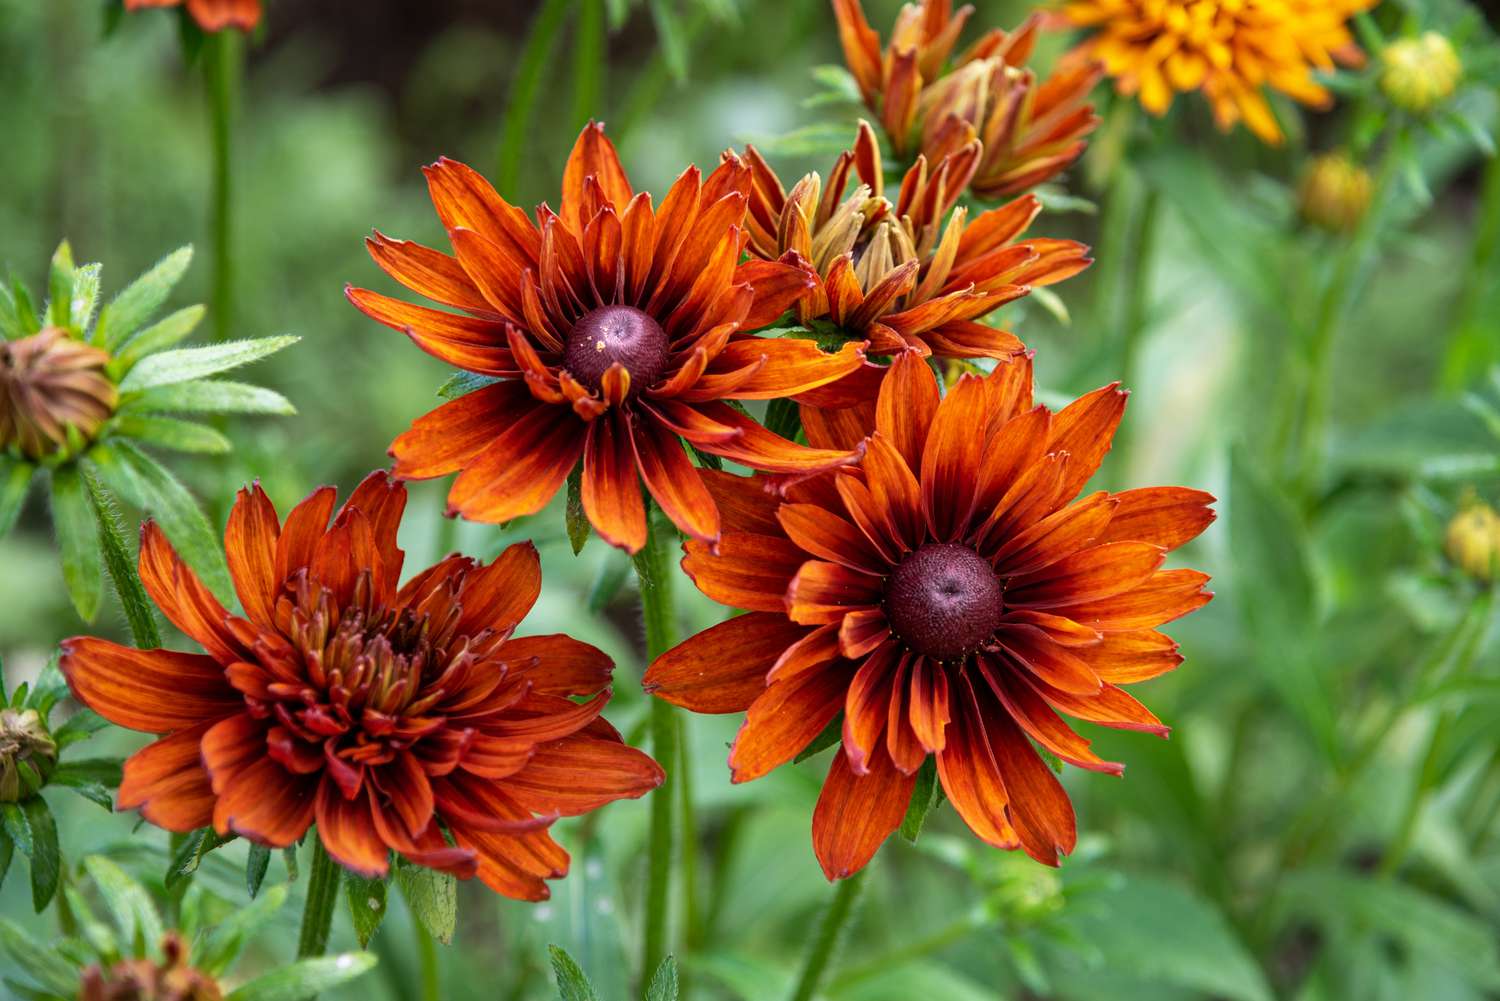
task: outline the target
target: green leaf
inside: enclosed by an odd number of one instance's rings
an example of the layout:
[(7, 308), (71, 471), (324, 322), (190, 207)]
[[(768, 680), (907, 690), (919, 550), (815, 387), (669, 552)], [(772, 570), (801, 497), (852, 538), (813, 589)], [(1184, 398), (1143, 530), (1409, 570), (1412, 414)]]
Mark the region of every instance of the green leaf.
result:
[(906, 814), (900, 826), (900, 833), (908, 842), (916, 843), (924, 826), (926, 817), (936, 801), (936, 769), (934, 757), (928, 756), (920, 768)]
[(591, 526), (583, 507), (581, 497), (581, 464), (570, 473), (567, 482), (566, 520), (566, 530), (574, 555), (578, 555), (584, 547), (590, 536)]
[(40, 796), (34, 796), (21, 805), (31, 837), (30, 869), (33, 903), (36, 912), (40, 914), (51, 901), (58, 887), (61, 874), (61, 858), (55, 821), (46, 801)]
[(172, 350), (150, 355), (134, 366), (120, 383), (121, 391), (126, 392), (196, 380), (257, 361), (297, 342), (299, 337), (281, 336), (229, 342), (202, 347)]
[(225, 454), (233, 450), (230, 440), (218, 431), (203, 424), (168, 417), (133, 415), (120, 415), (111, 422), (111, 429), (115, 434), (176, 451), (205, 454)]
[(8, 534), (15, 523), (24, 505), (35, 470), (32, 464), (24, 462), (18, 462), (5, 458), (0, 458), (0, 539)]
[(801, 418), (799, 406), (794, 400), (782, 398), (770, 401), (766, 409), (765, 427), (774, 433), (789, 440), (794, 440), (801, 428)]
[(501, 131), (501, 144), (498, 167), (494, 182), (498, 191), (511, 191), (515, 189), (523, 158), (527, 156), (532, 120), (541, 95), (543, 81), (548, 71), (554, 49), (574, 5), (572, 0), (544, 0), (531, 6), (534, 10), (525, 42), (516, 63), (516, 70), (508, 91)]
[(282, 395), (272, 390), (233, 381), (200, 380), (157, 387), (129, 396), (122, 401), (118, 413), (204, 413), (274, 415), (291, 415), (296, 413), (295, 407)]
[(102, 593), (101, 553), (96, 519), (77, 466), (69, 463), (52, 472), (52, 518), (60, 552), (64, 579), (73, 603), (81, 618), (91, 623), (97, 613)]
[(111, 372), (117, 377), (124, 375), (142, 360), (149, 356), (174, 346), (189, 336), (201, 322), (206, 312), (205, 306), (195, 305), (177, 311), (139, 333), (120, 349), (111, 362)]
[(157, 520), (179, 554), (203, 579), (204, 583), (223, 601), (229, 601), (233, 594), (225, 558), (216, 533), (190, 493), (169, 471), (129, 442), (117, 441), (116, 446), (122, 459), (129, 465), (144, 494), (142, 506)]
[(8, 919), (0, 918), (0, 951), (9, 956), (17, 969), (32, 978), (39, 986), (68, 998), (74, 997), (78, 989), (78, 972), (54, 950), (37, 943), (20, 927)]
[(438, 389), (437, 394), (444, 399), (451, 401), (459, 398), (475, 390), (499, 381), (496, 377), (464, 371), (458, 371)]
[(70, 314), (75, 282), (75, 267), (69, 242), (65, 239), (57, 248), (51, 260), (48, 283), (49, 301), (44, 311), (48, 318), (49, 325), (67, 328), (70, 324)]
[(67, 694), (68, 688), (59, 666), (60, 652), (54, 651), (32, 685), (23, 707), (36, 710), (43, 719), (47, 719), (56, 703)]
[(796, 755), (793, 763), (799, 763), (840, 742), (842, 737), (843, 715), (841, 711), (803, 750)]
[(419, 866), (403, 865), (397, 871), (398, 884), (413, 914), (433, 937), (444, 944), (450, 944), (455, 933), (457, 904), (456, 881), (452, 875)]
[(137, 950), (143, 951), (154, 947), (161, 939), (164, 932), (161, 918), (155, 907), (147, 890), (113, 861), (101, 855), (91, 855), (84, 858), (83, 866), (95, 884), (119, 931), (121, 940)]
[(75, 273), (71, 298), (68, 304), (69, 316), (69, 326), (82, 335), (88, 328), (98, 303), (101, 265), (96, 262), (78, 268)]
[(185, 883), (199, 868), (203, 859), (211, 852), (233, 840), (234, 836), (221, 837), (211, 828), (202, 828), (191, 832), (185, 837), (171, 861), (165, 876), (164, 883), (168, 890), (173, 890), (180, 884)]
[(17, 321), (22, 336), (33, 334), (40, 330), (40, 320), (36, 312), (28, 291), (19, 279), (12, 279), (12, 293)]
[(367, 947), (387, 914), (387, 885), (384, 879), (364, 879), (352, 874), (347, 874), (344, 881), (351, 920), (361, 949)]
[(647, 0), (656, 30), (665, 62), (673, 79), (679, 83), (685, 80), (688, 69), (686, 40), (679, 19), (666, 0)]
[(564, 949), (555, 945), (549, 945), (549, 952), (560, 1001), (598, 1001), (598, 996), (589, 980), (577, 963)]
[(212, 975), (218, 975), (230, 967), (250, 936), (273, 919), (284, 905), (288, 895), (288, 888), (284, 885), (277, 885), (268, 889), (249, 904), (238, 908), (230, 915), (207, 932), (199, 945), (194, 947), (194, 960), (199, 967)]
[(123, 290), (102, 310), (93, 335), (94, 342), (102, 345), (112, 353), (140, 328), (162, 304), (185, 272), (192, 258), (192, 246), (186, 246), (173, 252)]
[(14, 844), (10, 835), (0, 826), (0, 888), (3, 888), (4, 882), (12, 861), (14, 853)]
[(249, 895), (252, 900), (257, 897), (269, 865), (270, 851), (268, 847), (258, 844), (252, 844), (247, 857), (246, 868), (246, 887)]
[(679, 993), (678, 974), (675, 958), (669, 955), (659, 965), (647, 989), (645, 1001), (678, 1001)]
[(139, 577), (136, 558), (124, 537), (123, 528), (115, 502), (99, 485), (95, 476), (89, 474), (85, 480), (96, 517), (102, 554), (114, 588), (130, 626), (133, 639), (139, 649), (153, 649), (161, 646), (161, 639), (150, 600)]
[(359, 977), (374, 967), (377, 960), (374, 954), (361, 952), (301, 960), (289, 966), (257, 978), (229, 994), (225, 1001), (300, 1001)]
[(119, 785), (122, 777), (122, 762), (115, 759), (83, 759), (64, 762), (55, 769), (48, 778), (48, 784), (67, 788), (97, 804), (107, 811), (114, 811), (114, 798), (111, 790)]
[(24, 335), (20, 319), (17, 313), (15, 298), (8, 287), (0, 284), (0, 339), (9, 340), (18, 339)]
[(52, 732), (60, 750), (73, 744), (84, 740), (93, 734), (110, 726), (109, 722), (90, 709), (85, 708), (80, 710)]

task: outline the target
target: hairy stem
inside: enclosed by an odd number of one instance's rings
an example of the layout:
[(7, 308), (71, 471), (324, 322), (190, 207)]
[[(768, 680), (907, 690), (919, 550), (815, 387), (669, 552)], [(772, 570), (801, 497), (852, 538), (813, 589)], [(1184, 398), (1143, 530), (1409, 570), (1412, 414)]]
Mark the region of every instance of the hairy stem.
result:
[(868, 867), (837, 884), (834, 898), (823, 918), (803, 962), (803, 967), (791, 996), (791, 1001), (812, 1001), (824, 979), (853, 911), (867, 874)]
[(341, 869), (328, 854), (318, 833), (314, 831), (312, 838), (312, 855), (298, 949), (298, 958), (321, 957), (326, 951), (341, 880)]
[(211, 309), (213, 334), (216, 340), (223, 341), (229, 337), (234, 307), (233, 240), (233, 130), (241, 65), (241, 39), (238, 32), (226, 30), (209, 35), (205, 42), (204, 69), (209, 101), (213, 162), (211, 225), (213, 260), (213, 279)]
[[(678, 767), (678, 725), (673, 708), (664, 700), (652, 699), (649, 725), (653, 755), (667, 774), (667, 784), (652, 795), (651, 802), (646, 910), (641, 961), (642, 982), (651, 976), (666, 955), (670, 920), (671, 867), (673, 856), (673, 783)], [(648, 662), (665, 652), (676, 642), (671, 587), (672, 581), (668, 551), (673, 535), (670, 526), (652, 516), (645, 546), (634, 558), (640, 591)]]

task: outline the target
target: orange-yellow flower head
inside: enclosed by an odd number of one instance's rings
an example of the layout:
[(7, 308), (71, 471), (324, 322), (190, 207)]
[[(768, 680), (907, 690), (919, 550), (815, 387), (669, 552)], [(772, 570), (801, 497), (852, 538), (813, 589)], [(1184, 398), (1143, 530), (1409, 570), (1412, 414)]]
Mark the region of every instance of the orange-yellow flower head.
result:
[(1087, 98), (1101, 75), (1096, 66), (1078, 62), (1041, 81), (1026, 65), (1033, 51), (1040, 19), (1035, 16), (1013, 32), (993, 29), (949, 62), (973, 6), (969, 4), (954, 12), (951, 0), (925, 0), (903, 6), (884, 51), (858, 0), (832, 0), (846, 60), (867, 107), (878, 116), (895, 152), (901, 157), (918, 150), (934, 165), (979, 139), (983, 144), (968, 183), (978, 197), (994, 199), (1016, 195), (1057, 175), (1080, 156), (1098, 120)]
[(1211, 103), (1218, 125), (1226, 131), (1241, 121), (1266, 143), (1278, 144), (1284, 135), (1266, 99), (1266, 88), (1279, 91), (1310, 107), (1325, 108), (1333, 97), (1315, 78), (1315, 72), (1330, 72), (1338, 64), (1360, 66), (1364, 59), (1346, 25), (1349, 18), (1375, 5), (1376, 0), (1063, 0), (1062, 19), (1092, 32), (1077, 55), (1102, 62), (1121, 94), (1137, 97), (1142, 106), (1155, 115), (1165, 114), (1177, 94), (1201, 90)]
[(248, 32), (254, 29), (262, 16), (261, 0), (124, 0), (126, 11), (132, 11), (150, 8), (184, 6), (202, 30), (212, 32), (233, 28)]

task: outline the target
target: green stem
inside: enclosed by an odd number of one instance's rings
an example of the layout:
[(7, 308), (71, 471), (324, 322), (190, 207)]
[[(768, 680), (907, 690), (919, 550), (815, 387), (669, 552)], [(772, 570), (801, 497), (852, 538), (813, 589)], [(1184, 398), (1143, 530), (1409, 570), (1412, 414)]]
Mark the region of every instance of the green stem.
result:
[(962, 941), (984, 927), (986, 923), (982, 915), (972, 913), (954, 920), (932, 934), (899, 947), (874, 960), (851, 967), (834, 979), (831, 985), (841, 991), (877, 977), (943, 950)]
[[(1384, 876), (1392, 875), (1400, 868), (1411, 848), (1423, 810), (1441, 778), (1441, 765), (1457, 714), (1456, 710), (1449, 708), (1441, 712), (1429, 737), (1416, 780), (1406, 802), (1395, 834), (1380, 862), (1379, 873)], [(1488, 633), (1488, 613), (1493, 603), (1493, 592), (1487, 591), (1476, 602), (1475, 609), (1480, 615), (1479, 625), (1468, 638), (1451, 673), (1454, 678), (1462, 678), (1467, 674)]]
[(600, 116), (603, 72), (607, 64), (605, 53), (605, 0), (580, 0), (574, 47), (573, 74), (574, 89), (573, 98), (573, 129), (581, 129), (587, 121)]
[(104, 559), (114, 589), (126, 616), (135, 646), (139, 649), (161, 648), (162, 642), (149, 600), (139, 575), (137, 562), (125, 540), (118, 512), (112, 500), (100, 487), (91, 474), (85, 472), (84, 479), (96, 517)]
[(1120, 338), (1120, 375), (1126, 389), (1133, 389), (1142, 339), (1148, 325), (1150, 304), (1150, 282), (1161, 208), (1160, 194), (1154, 189), (1147, 187), (1137, 212), (1132, 232), (1123, 301), (1120, 308), (1123, 321)]
[[(693, 757), (691, 752), (689, 722), (684, 714), (676, 714), (678, 744), (676, 754), (678, 765), (677, 786), (680, 838), (680, 862), (681, 880), (679, 889), (680, 907), (687, 946), (692, 946), (692, 929), (698, 928), (702, 921), (699, 898), (696, 815), (693, 805), (693, 789), (691, 764)], [(679, 970), (679, 979), (684, 980), (687, 971)], [(685, 984), (679, 990), (685, 996), (687, 992)]]
[(497, 164), (496, 187), (508, 197), (514, 198), (523, 156), (536, 151), (530, 141), (531, 121), (541, 90), (541, 84), (557, 39), (573, 5), (572, 0), (544, 0), (534, 17), (518, 62), (516, 72), (508, 97), (501, 132), (501, 145)]
[(1490, 157), (1486, 166), (1474, 245), (1455, 318), (1443, 372), (1443, 388), (1452, 391), (1462, 390), (1484, 375), (1500, 358), (1491, 335), (1492, 325), (1485, 322), (1484, 311), (1492, 290), (1492, 277), (1500, 252), (1500, 155)]
[(790, 997), (792, 1001), (811, 1001), (817, 993), (835, 953), (861, 891), (868, 872), (868, 867), (838, 883), (834, 896), (805, 957), (801, 973)]
[(308, 878), (308, 886), (299, 940), (298, 959), (322, 956), (326, 951), (341, 879), (341, 869), (328, 854), (322, 843), (320, 835), (314, 830), (312, 837), (312, 855)]
[(420, 974), (421, 1001), (442, 1001), (440, 973), (435, 943), (431, 935), (419, 920), (413, 923), (415, 932)]
[(1330, 393), (1332, 349), (1354, 297), (1356, 283), (1365, 270), (1373, 249), (1400, 162), (1405, 132), (1398, 127), (1392, 135), (1375, 183), (1369, 209), (1336, 261), (1334, 272), (1319, 302), (1308, 350), (1308, 382), (1304, 393), (1295, 471), (1298, 482), (1305, 487), (1312, 483), (1323, 443)]
[(234, 306), (233, 245), (233, 131), (241, 64), (241, 37), (237, 31), (225, 30), (209, 35), (205, 42), (204, 67), (209, 98), (213, 161), (211, 224), (213, 259), (213, 285), (211, 303), (211, 314), (214, 337), (221, 342), (229, 337)]
[[(671, 868), (674, 846), (672, 782), (679, 766), (677, 750), (678, 727), (672, 705), (660, 699), (651, 699), (650, 716), (651, 743), (654, 756), (667, 775), (668, 789), (656, 791), (651, 800), (646, 910), (642, 952), (641, 975), (643, 982), (650, 978), (667, 953), (670, 912)], [(650, 515), (647, 542), (634, 559), (640, 589), (648, 662), (666, 652), (676, 641), (671, 589), (672, 579), (667, 547), (672, 537), (670, 527)]]

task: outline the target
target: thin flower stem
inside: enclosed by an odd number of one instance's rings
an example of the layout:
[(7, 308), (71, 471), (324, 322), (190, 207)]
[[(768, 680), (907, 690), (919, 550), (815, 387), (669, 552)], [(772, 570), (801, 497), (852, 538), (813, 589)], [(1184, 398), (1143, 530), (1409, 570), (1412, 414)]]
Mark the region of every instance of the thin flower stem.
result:
[(211, 307), (213, 335), (219, 342), (227, 339), (230, 333), (234, 304), (233, 241), (233, 129), (241, 64), (240, 35), (235, 31), (225, 30), (210, 34), (206, 40), (204, 66), (209, 100), (213, 158), (211, 221), (213, 258), (213, 284)]
[(299, 939), (298, 958), (318, 957), (326, 952), (341, 879), (341, 869), (328, 854), (322, 843), (321, 838), (315, 830), (312, 836), (312, 857), (309, 869), (307, 893)]
[[(673, 811), (674, 799), (672, 784), (678, 768), (678, 725), (671, 705), (660, 699), (652, 699), (649, 725), (653, 755), (667, 775), (667, 787), (656, 792), (651, 799), (647, 893), (641, 969), (642, 981), (650, 978), (667, 953), (670, 918), (671, 869), (674, 847)], [(640, 590), (648, 661), (660, 656), (675, 643), (675, 627), (671, 588), (672, 580), (667, 549), (673, 536), (670, 527), (654, 517), (649, 520), (648, 540), (634, 559)]]
[(688, 720), (685, 714), (675, 714), (678, 727), (678, 804), (681, 812), (679, 825), (681, 834), (680, 865), (681, 873), (680, 897), (683, 926), (688, 930), (684, 937), (691, 945), (691, 929), (699, 927), (702, 920), (699, 898), (696, 816), (693, 806), (693, 789), (691, 767), (692, 758)]
[[(1396, 833), (1381, 860), (1378, 872), (1384, 876), (1392, 875), (1400, 868), (1411, 848), (1422, 813), (1430, 796), (1441, 780), (1440, 767), (1457, 714), (1456, 710), (1449, 708), (1441, 712), (1432, 730), (1415, 783), (1405, 804)], [(1451, 672), (1453, 678), (1462, 678), (1467, 675), (1488, 633), (1489, 613), (1493, 606), (1494, 592), (1486, 590), (1476, 601), (1474, 610), (1479, 616), (1479, 625), (1467, 639)]]
[(418, 956), (421, 993), (421, 1001), (442, 1001), (440, 971), (435, 943), (431, 934), (419, 920), (413, 923), (415, 933)]
[[(1119, 378), (1126, 391), (1135, 390), (1143, 338), (1149, 325), (1151, 278), (1161, 207), (1160, 195), (1154, 188), (1146, 187), (1131, 226), (1130, 243), (1119, 311), (1122, 318), (1119, 336)], [(1116, 476), (1128, 476), (1128, 464), (1134, 435), (1129, 421), (1119, 428), (1114, 445), (1118, 460), (1112, 465)]]
[(138, 649), (153, 649), (161, 647), (162, 642), (149, 599), (142, 584), (137, 565), (125, 540), (117, 509), (110, 498), (101, 489), (91, 475), (85, 474), (84, 479), (95, 512), (105, 564), (130, 628), (133, 642)]
[(496, 173), (496, 187), (508, 197), (514, 198), (523, 158), (531, 147), (527, 140), (533, 116), (554, 48), (573, 6), (572, 0), (545, 0), (538, 6), (517, 64), (516, 72), (507, 99)]
[(1443, 388), (1452, 391), (1462, 390), (1487, 371), (1497, 361), (1497, 350), (1487, 324), (1483, 323), (1483, 311), (1488, 301), (1492, 284), (1486, 277), (1493, 275), (1500, 249), (1500, 156), (1491, 156), (1485, 169), (1482, 195), (1472, 254), (1456, 312), (1443, 372)]
[(1405, 130), (1398, 127), (1393, 132), (1375, 183), (1369, 209), (1336, 261), (1334, 273), (1319, 303), (1308, 352), (1308, 381), (1303, 398), (1295, 471), (1297, 481), (1305, 487), (1312, 482), (1324, 441), (1331, 377), (1332, 348), (1352, 302), (1358, 281), (1367, 266), (1376, 242), (1405, 144)]
[(824, 979), (858, 899), (868, 872), (868, 867), (838, 883), (834, 897), (805, 958), (800, 975), (789, 1001), (812, 1001)]
[(841, 990), (850, 988), (955, 945), (986, 926), (987, 922), (982, 913), (972, 912), (951, 922), (930, 935), (899, 947), (872, 961), (851, 967), (832, 980), (831, 986)]

